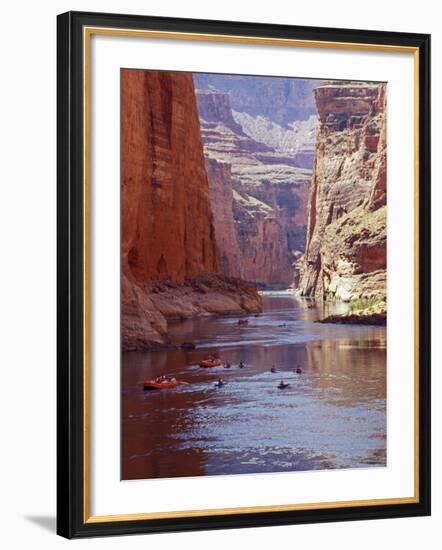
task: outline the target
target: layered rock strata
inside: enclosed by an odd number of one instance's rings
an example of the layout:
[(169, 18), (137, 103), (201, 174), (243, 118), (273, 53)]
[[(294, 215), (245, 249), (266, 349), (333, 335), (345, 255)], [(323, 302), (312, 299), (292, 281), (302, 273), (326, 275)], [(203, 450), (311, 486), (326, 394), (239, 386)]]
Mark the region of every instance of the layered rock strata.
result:
[[(231, 207), (214, 208), (214, 221), (216, 238), (219, 246), (218, 261), (226, 275), (239, 276), (246, 280), (265, 286), (288, 286), (292, 280), (293, 252), (304, 248), (307, 221), (306, 210), (311, 174), (310, 170), (294, 166), (293, 159), (284, 152), (279, 152), (247, 135), (237, 123), (232, 115), (229, 94), (211, 90), (197, 90), (197, 96), (203, 142), (210, 187), (219, 195), (232, 196)], [(221, 170), (225, 176), (220, 177)]]
[(266, 117), (260, 116), (255, 117), (246, 113), (237, 112), (233, 112), (234, 120), (240, 124), (244, 132), (258, 142), (266, 144), (280, 154), (285, 154), (285, 160), (287, 164), (298, 167), (312, 169), (315, 153), (316, 134), (317, 124), (317, 117), (312, 115), (306, 120), (300, 120), (290, 123), (285, 128)]
[(315, 164), (309, 203), (309, 214), (305, 255), (296, 263), (298, 287), (302, 295), (320, 298), (336, 298), (348, 301), (359, 298), (376, 298), (383, 301), (386, 296), (386, 85), (361, 83), (334, 83), (322, 85), (314, 91), (319, 119)]
[[(121, 70), (122, 162), (122, 247), (121, 251), (122, 291), (122, 349), (138, 349), (165, 342), (167, 338), (167, 319), (191, 315), (223, 312), (221, 296), (226, 296), (224, 312), (256, 311), (260, 310), (260, 298), (255, 290), (216, 274), (218, 270), (217, 251), (214, 227), (193, 82), (191, 74), (153, 71)], [(159, 293), (153, 291), (158, 281), (168, 284), (167, 300), (158, 300)], [(206, 299), (201, 301), (200, 278), (210, 277), (210, 291), (205, 292)]]

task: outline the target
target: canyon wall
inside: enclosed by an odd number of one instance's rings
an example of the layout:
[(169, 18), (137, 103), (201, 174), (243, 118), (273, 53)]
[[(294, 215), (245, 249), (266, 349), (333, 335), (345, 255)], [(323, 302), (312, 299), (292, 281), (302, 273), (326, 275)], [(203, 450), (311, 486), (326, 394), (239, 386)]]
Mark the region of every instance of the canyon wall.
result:
[(316, 134), (317, 124), (317, 117), (313, 114), (306, 120), (298, 120), (294, 122), (288, 123), (286, 127), (273, 122), (270, 118), (262, 116), (252, 116), (247, 113), (234, 111), (233, 116), (234, 120), (241, 125), (243, 132), (258, 142), (265, 144), (269, 146), (279, 153), (285, 153), (287, 163), (298, 167), (312, 169), (315, 153)]
[(310, 169), (297, 167), (290, 151), (280, 151), (248, 135), (236, 120), (230, 105), (230, 94), (211, 89), (197, 90), (197, 97), (203, 143), (211, 195), (229, 197), (224, 207), (214, 206), (214, 222), (216, 239), (218, 244), (218, 262), (225, 275), (236, 276), (263, 286), (286, 286), (292, 283), (292, 273), (293, 251), (304, 250), (307, 218), (307, 204), (311, 175)]
[(217, 271), (215, 243), (213, 236), (213, 219), (210, 207), (207, 177), (205, 168), (192, 80), (189, 74), (151, 71), (123, 70), (121, 74), (123, 95), (122, 100), (122, 125), (123, 129), (122, 144), (122, 261), (129, 274), (139, 281), (167, 279), (178, 282), (205, 272)]
[(296, 264), (295, 284), (302, 295), (320, 298), (338, 298), (346, 301), (358, 298), (373, 298), (381, 300), (386, 299), (386, 84), (332, 82), (319, 87), (314, 92), (319, 118), (314, 171), (309, 202), (309, 214), (305, 255)]
[(122, 294), (122, 329), (123, 349), (138, 349), (167, 341), (167, 320), (201, 314), (247, 311), (259, 311), (260, 299), (255, 290), (217, 276), (218, 266), (214, 226), (193, 81), (191, 73), (175, 73), (155, 71), (121, 70), (122, 162), (122, 241), (121, 248)]
[(232, 214), (233, 212), (233, 190), (231, 170), (231, 165), (224, 162), (219, 162), (213, 158), (207, 158), (206, 163), (207, 173), (210, 181), (209, 194), (214, 218), (216, 241), (217, 258), (220, 272), (228, 276), (240, 278), (242, 276), (241, 263), (241, 255), (238, 243), (236, 224)]

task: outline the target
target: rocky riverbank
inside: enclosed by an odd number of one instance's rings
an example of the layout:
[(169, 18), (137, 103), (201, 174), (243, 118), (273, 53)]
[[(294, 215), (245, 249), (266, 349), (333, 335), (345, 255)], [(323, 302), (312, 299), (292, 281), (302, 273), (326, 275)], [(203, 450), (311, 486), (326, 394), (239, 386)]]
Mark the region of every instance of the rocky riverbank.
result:
[(387, 321), (387, 307), (386, 302), (382, 301), (366, 308), (352, 310), (343, 314), (335, 315), (331, 315), (317, 322), (324, 323), (351, 324), (374, 325), (385, 326)]
[(259, 313), (262, 309), (262, 299), (255, 287), (247, 284), (238, 279), (230, 278), (214, 273), (202, 275), (188, 280), (181, 284), (170, 281), (158, 281), (142, 285), (136, 284), (128, 284), (127, 278), (123, 285), (122, 308), (122, 325), (124, 329), (122, 335), (122, 348), (126, 351), (167, 347), (169, 343), (168, 332), (168, 321), (186, 319), (200, 316), (223, 315), (232, 315), (246, 313)]

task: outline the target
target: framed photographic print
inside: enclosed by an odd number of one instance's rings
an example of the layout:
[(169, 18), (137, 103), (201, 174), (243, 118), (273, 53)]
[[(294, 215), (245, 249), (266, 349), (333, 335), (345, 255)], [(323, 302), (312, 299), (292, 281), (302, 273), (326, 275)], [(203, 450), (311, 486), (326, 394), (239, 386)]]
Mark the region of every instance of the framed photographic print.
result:
[(426, 515), (430, 514), (430, 39), (429, 35), (73, 12), (58, 16), (58, 533), (67, 538)]

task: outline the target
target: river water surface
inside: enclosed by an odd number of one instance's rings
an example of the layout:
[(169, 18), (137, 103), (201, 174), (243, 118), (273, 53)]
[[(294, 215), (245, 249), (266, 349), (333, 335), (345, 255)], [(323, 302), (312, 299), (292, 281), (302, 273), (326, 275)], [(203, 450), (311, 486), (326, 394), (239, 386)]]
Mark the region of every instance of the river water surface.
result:
[[(282, 294), (264, 297), (264, 312), (258, 316), (249, 316), (249, 327), (239, 328), (235, 317), (211, 317), (182, 321), (171, 325), (170, 336), (173, 343), (192, 341), (198, 345), (193, 351), (178, 350), (123, 353), (122, 382), (122, 479), (133, 479), (370, 467), (386, 466), (386, 331), (384, 327), (324, 324), (313, 322), (327, 314), (340, 312), (336, 306), (308, 308), (311, 302)], [(188, 383), (171, 390), (143, 392), (143, 381), (162, 374), (172, 375)], [(201, 369), (196, 363), (216, 352), (233, 367)], [(282, 378), (291, 385), (281, 391), (276, 387)], [(220, 376), (227, 384), (217, 389), (214, 384)], [(241, 359), (245, 364), (244, 369), (237, 368)], [(273, 364), (278, 372), (269, 372)], [(301, 367), (301, 375), (294, 372)]]

